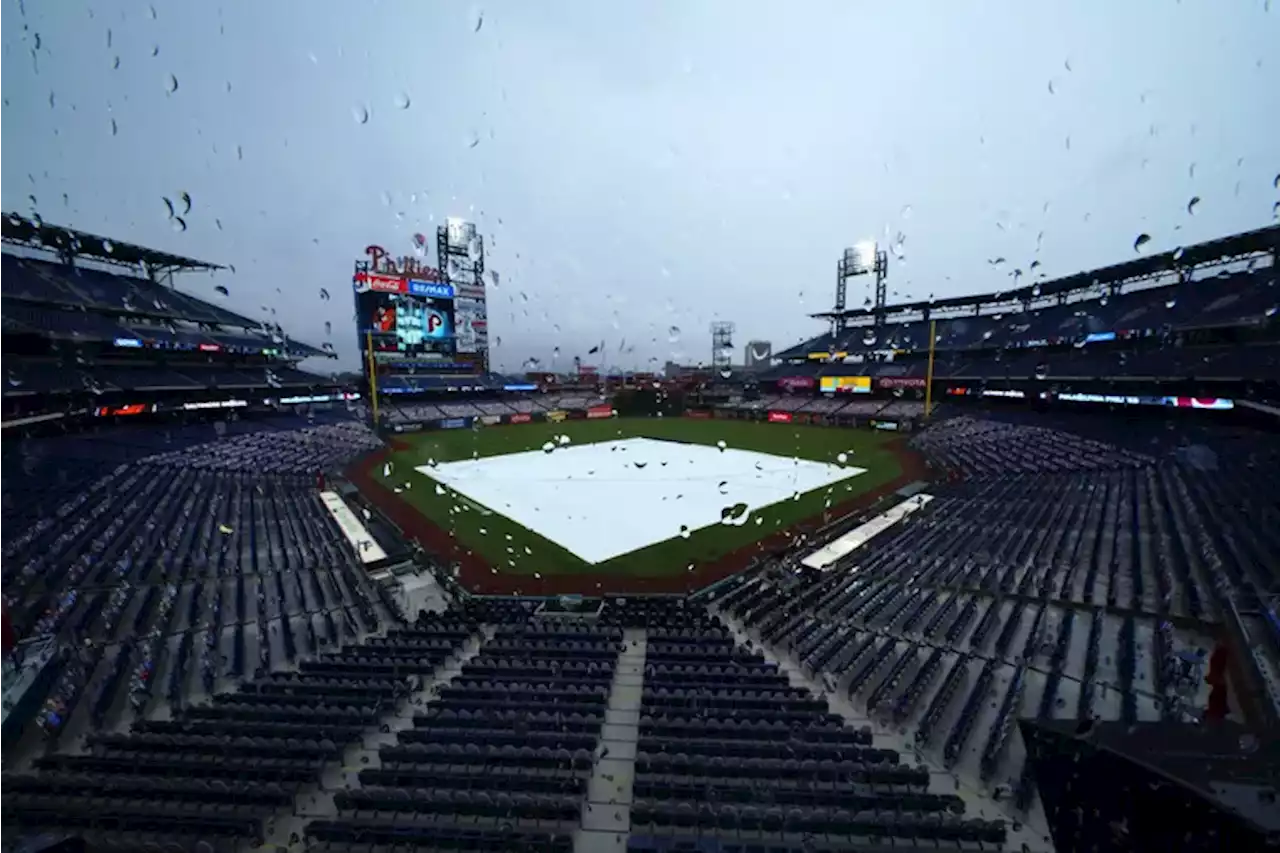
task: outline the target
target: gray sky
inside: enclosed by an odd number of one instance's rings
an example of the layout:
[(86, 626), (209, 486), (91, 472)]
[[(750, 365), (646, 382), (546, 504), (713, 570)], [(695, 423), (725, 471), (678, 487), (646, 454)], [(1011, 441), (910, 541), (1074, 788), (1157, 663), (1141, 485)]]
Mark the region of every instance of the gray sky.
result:
[[(503, 285), (490, 293), (490, 337), (497, 366), (516, 371), (529, 358), (560, 367), (604, 338), (614, 364), (641, 368), (670, 359), (709, 360), (711, 320), (736, 321), (738, 341), (772, 339), (777, 350), (823, 330), (807, 313), (830, 307), (839, 250), (864, 237), (905, 238), (890, 270), (890, 291), (919, 298), (1000, 288), (1009, 269), (1039, 258), (1049, 278), (1127, 259), (1137, 233), (1150, 232), (1152, 252), (1272, 222), (1280, 160), (1280, 13), (1261, 0), (1076, 0), (1072, 2), (694, 2), (352, 2), (301, 0), (138, 3), (8, 0), (3, 5), (3, 209), (40, 213), (46, 220), (235, 266), (226, 305), (256, 317), (267, 304), (291, 334), (320, 345), (329, 320), (342, 367), (357, 366), (350, 283), (352, 262), (370, 242), (409, 253), (411, 236), (457, 214), (478, 222)], [(193, 199), (184, 233), (172, 230), (162, 197)], [(193, 275), (186, 289), (214, 299), (214, 280)]]

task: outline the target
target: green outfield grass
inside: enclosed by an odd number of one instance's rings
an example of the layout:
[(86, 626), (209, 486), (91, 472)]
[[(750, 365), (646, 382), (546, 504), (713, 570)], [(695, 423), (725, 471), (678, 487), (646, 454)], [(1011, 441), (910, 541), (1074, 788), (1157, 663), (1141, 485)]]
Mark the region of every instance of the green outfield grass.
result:
[[(408, 447), (391, 454), (389, 475), (380, 463), (371, 474), (398, 495), (497, 569), (510, 574), (604, 573), (655, 576), (683, 573), (691, 562), (713, 560), (896, 478), (902, 473), (897, 456), (884, 445), (897, 436), (866, 430), (722, 420), (612, 418), (424, 432), (396, 437)], [(847, 454), (847, 463), (867, 470), (855, 478), (756, 510), (743, 526), (716, 525), (624, 554), (602, 563), (591, 564), (500, 514), (488, 511), (415, 470), (433, 459), (442, 462), (535, 450), (565, 434), (575, 446), (638, 436), (710, 445), (723, 441), (730, 447), (781, 456), (836, 463), (839, 453)]]

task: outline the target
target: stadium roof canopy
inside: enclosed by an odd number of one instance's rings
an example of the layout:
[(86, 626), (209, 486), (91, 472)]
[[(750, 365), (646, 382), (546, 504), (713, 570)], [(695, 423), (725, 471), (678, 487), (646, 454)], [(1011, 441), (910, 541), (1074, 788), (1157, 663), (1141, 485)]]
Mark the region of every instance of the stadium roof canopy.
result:
[[(1273, 225), (1252, 231), (1233, 235), (1167, 252), (1137, 258), (1125, 262), (1040, 283), (991, 293), (886, 305), (888, 311), (918, 311), (1024, 301), (1145, 278), (1176, 269), (1186, 269), (1261, 253), (1276, 254), (1280, 247), (1280, 225)], [(839, 312), (821, 312), (810, 316), (817, 319), (865, 316), (871, 313), (871, 309), (860, 307)]]
[(157, 271), (207, 270), (221, 270), (223, 266), (114, 240), (62, 226), (52, 225), (32, 220), (14, 213), (3, 214), (2, 232), (3, 242), (49, 251), (69, 252), (75, 255), (89, 257), (103, 262), (131, 266), (145, 265)]

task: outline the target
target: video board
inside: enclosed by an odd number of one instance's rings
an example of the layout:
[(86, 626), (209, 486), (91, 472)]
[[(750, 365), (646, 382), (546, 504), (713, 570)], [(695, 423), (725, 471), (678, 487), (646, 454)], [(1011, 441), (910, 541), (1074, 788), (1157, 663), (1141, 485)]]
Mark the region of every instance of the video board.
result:
[(820, 392), (825, 393), (871, 393), (871, 377), (863, 376), (840, 377), (836, 376), (821, 376), (820, 381)]
[(356, 275), (355, 288), (356, 315), (360, 349), (362, 353), (370, 343), (376, 361), (435, 361), (452, 358), (456, 350), (454, 323), (454, 288), (447, 283), (418, 280), (372, 273), (361, 273)]

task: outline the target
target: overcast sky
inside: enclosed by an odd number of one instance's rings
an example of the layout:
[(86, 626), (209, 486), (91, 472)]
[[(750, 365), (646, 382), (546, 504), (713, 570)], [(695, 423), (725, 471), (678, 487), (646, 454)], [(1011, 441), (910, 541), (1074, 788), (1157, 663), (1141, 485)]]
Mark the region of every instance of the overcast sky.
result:
[[(1280, 11), (1259, 0), (1159, 0), (812, 2), (468, 2), (301, 0), (154, 3), (6, 0), (3, 5), (3, 208), (236, 267), (236, 274), (188, 277), (186, 289), (213, 299), (218, 282), (230, 290), (226, 305), (258, 318), (267, 305), (292, 335), (319, 345), (329, 321), (342, 368), (357, 367), (350, 283), (353, 261), (370, 242), (408, 253), (411, 237), (457, 214), (477, 221), (503, 285), (490, 293), (490, 338), (498, 367), (517, 371), (530, 357), (560, 367), (604, 338), (612, 363), (631, 367), (710, 359), (710, 321), (735, 321), (738, 343), (764, 338), (780, 349), (823, 330), (805, 315), (830, 307), (840, 249), (870, 235), (892, 245), (890, 287), (900, 298), (994, 290), (1036, 258), (1049, 278), (1133, 257), (1135, 235), (1149, 232), (1153, 252), (1273, 222), (1280, 155)], [(184, 231), (174, 231), (162, 198), (193, 200)]]

